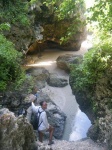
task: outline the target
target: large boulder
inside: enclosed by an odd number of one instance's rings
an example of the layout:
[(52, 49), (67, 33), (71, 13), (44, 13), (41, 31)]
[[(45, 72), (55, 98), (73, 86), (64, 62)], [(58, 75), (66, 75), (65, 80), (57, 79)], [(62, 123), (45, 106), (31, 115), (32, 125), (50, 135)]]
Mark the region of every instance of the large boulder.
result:
[(35, 138), (32, 126), (29, 124), (25, 118), (21, 116), (22, 117), (16, 118), (14, 114), (7, 109), (5, 108), (1, 109), (0, 110), (0, 149), (3, 150), (33, 150), (33, 145), (35, 141)]
[(48, 70), (44, 69), (46, 68), (40, 67), (32, 67), (28, 69), (27, 68), (26, 73), (29, 75), (33, 75), (31, 76), (36, 77), (34, 78), (38, 81), (44, 81), (42, 80), (47, 81), (49, 78), (49, 74)]
[(4, 94), (0, 93), (1, 98), (0, 96), (0, 104), (2, 107), (6, 107), (7, 108), (11, 111), (13, 111), (17, 116), (18, 114), (20, 109), (25, 108), (23, 109), (27, 109), (30, 105), (31, 107), (31, 103), (30, 99), (26, 98), (28, 94), (29, 93), (24, 93), (24, 90), (23, 92), (19, 91), (11, 91), (13, 92), (9, 91), (5, 91), (7, 92), (2, 93)]
[(97, 141), (99, 132), (99, 128), (98, 125), (94, 125), (96, 124), (92, 125), (89, 129), (87, 133), (87, 136), (91, 138), (93, 141)]
[(57, 62), (57, 66), (61, 69), (65, 70), (66, 71), (70, 71), (70, 65), (72, 64), (76, 64), (77, 65), (81, 63), (83, 59), (83, 56), (81, 55), (76, 55), (68, 54), (64, 54), (66, 55), (59, 56), (56, 61)]
[(66, 87), (64, 86), (68, 85), (68, 83), (67, 79), (66, 79), (62, 77), (57, 76), (57, 74), (50, 74), (50, 77), (48, 81), (47, 82), (50, 86), (55, 87)]

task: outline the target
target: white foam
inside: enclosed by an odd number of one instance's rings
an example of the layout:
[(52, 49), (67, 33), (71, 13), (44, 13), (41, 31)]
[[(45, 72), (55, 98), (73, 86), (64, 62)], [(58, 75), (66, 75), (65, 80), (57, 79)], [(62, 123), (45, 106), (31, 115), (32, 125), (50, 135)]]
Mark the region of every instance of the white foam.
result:
[(85, 114), (79, 109), (74, 120), (73, 121), (72, 133), (70, 134), (69, 141), (76, 141), (81, 139), (87, 137), (87, 133), (88, 129), (91, 125), (91, 123), (86, 114)]

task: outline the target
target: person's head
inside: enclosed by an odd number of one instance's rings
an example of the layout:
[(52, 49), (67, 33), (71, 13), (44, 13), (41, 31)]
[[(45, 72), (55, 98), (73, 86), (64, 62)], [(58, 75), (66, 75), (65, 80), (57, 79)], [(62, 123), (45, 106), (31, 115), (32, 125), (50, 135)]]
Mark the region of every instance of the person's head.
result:
[(40, 107), (41, 106), (43, 110), (47, 109), (47, 103), (45, 101), (41, 101), (40, 103)]

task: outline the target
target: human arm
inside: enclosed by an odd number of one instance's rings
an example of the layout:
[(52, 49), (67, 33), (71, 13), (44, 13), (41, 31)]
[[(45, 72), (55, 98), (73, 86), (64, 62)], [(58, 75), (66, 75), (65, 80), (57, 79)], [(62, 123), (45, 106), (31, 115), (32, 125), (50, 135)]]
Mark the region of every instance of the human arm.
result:
[(32, 102), (32, 108), (33, 112), (38, 112), (38, 110), (39, 106), (35, 106), (34, 102)]

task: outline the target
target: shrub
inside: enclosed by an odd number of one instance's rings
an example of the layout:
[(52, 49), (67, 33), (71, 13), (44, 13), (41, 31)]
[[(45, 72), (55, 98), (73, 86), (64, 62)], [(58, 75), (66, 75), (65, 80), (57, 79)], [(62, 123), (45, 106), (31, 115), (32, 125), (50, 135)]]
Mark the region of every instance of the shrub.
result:
[(16, 80), (20, 75), (22, 71), (20, 65), (20, 61), (21, 53), (15, 50), (14, 47), (13, 43), (8, 41), (7, 40), (1, 33), (0, 35), (0, 90), (5, 90), (8, 84)]
[(27, 13), (28, 11), (28, 7), (27, 3), (29, 2), (25, 1), (27, 2), (20, 0), (1, 0), (0, 2), (1, 10), (1, 14), (0, 18), (2, 22), (9, 22), (10, 24), (14, 24), (19, 22), (23, 25), (25, 25), (23, 26), (29, 25), (29, 21)]
[(101, 42), (90, 50), (90, 51), (86, 53), (83, 59), (83, 63), (78, 66), (72, 65), (71, 68), (71, 80), (74, 90), (82, 90), (86, 89), (93, 90), (99, 78), (103, 77), (103, 76), (107, 75), (107, 71), (112, 70), (112, 46), (111, 42), (109, 42), (111, 38), (110, 38)]

